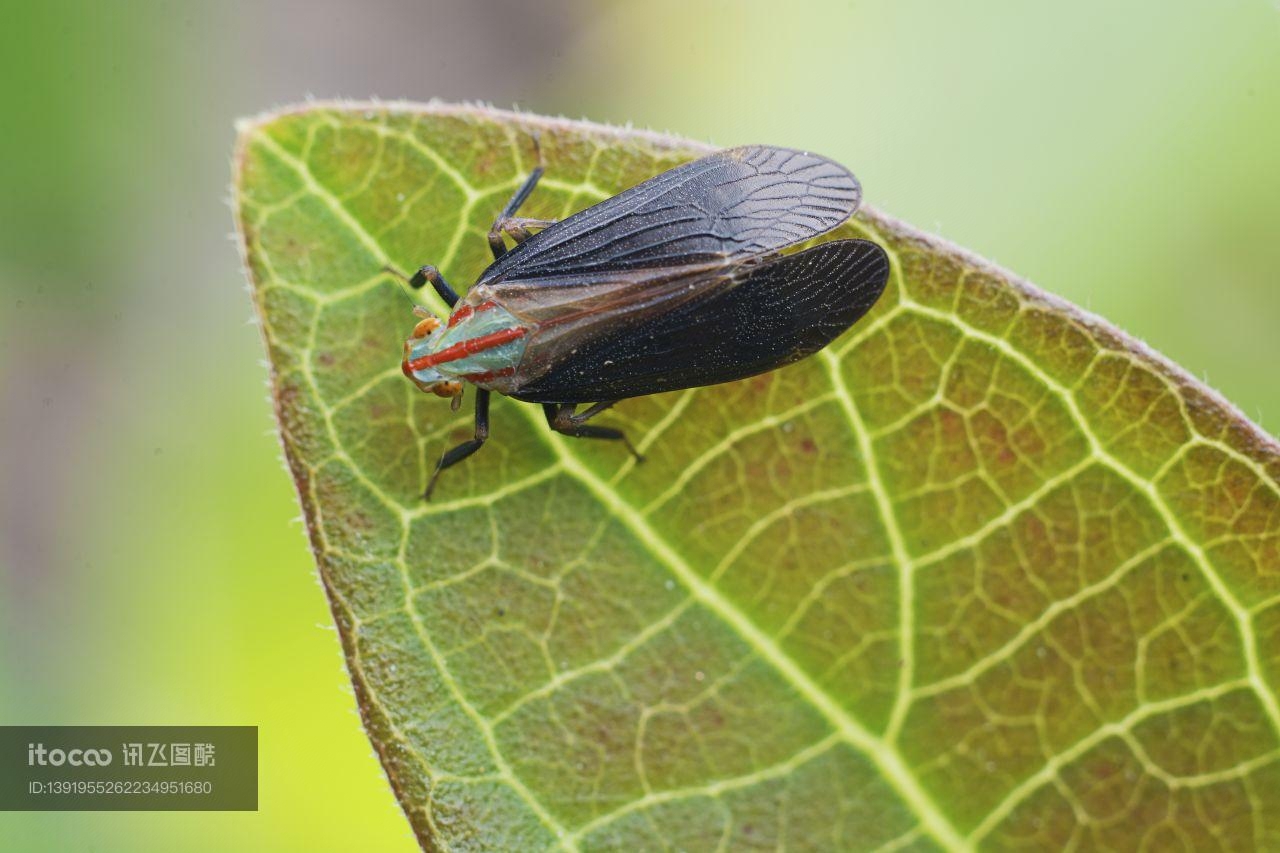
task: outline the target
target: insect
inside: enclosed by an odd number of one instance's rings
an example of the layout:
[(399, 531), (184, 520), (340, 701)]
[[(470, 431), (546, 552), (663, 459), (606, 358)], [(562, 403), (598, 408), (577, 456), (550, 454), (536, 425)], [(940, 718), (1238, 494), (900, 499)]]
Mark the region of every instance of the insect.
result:
[(466, 382), (476, 386), (474, 437), (442, 454), (423, 496), (429, 499), (441, 472), (476, 452), (488, 440), (490, 395), (495, 392), (542, 406), (550, 429), (571, 437), (618, 440), (640, 458), (622, 430), (587, 422), (622, 399), (741, 379), (795, 362), (822, 349), (869, 310), (885, 288), (890, 265), (883, 249), (867, 240), (836, 240), (784, 255), (783, 250), (836, 228), (854, 213), (861, 200), (861, 186), (848, 169), (818, 155), (778, 147), (752, 146), (724, 150), (676, 167), (558, 222), (517, 217), (517, 212), (534, 190), (544, 170), (536, 167), (499, 214), (487, 236), (495, 259), (461, 299), (434, 266), (423, 266), (408, 282), (416, 290), (430, 283), (453, 312), (444, 322), (419, 305), (414, 308), (420, 319), (404, 346), (402, 370), (421, 390), (450, 398), (456, 411)]

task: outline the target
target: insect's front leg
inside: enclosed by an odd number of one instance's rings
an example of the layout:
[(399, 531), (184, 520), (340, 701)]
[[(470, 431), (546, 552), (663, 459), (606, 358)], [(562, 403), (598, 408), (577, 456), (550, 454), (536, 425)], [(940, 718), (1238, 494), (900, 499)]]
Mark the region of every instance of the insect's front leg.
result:
[(437, 268), (431, 265), (423, 265), (408, 282), (413, 289), (421, 289), (426, 283), (430, 283), (445, 303), (452, 309), (459, 300), (458, 295), (447, 282)]
[(554, 431), (571, 437), (621, 440), (637, 461), (643, 461), (644, 457), (639, 453), (624, 432), (617, 428), (589, 425), (584, 423), (615, 404), (617, 400), (596, 403), (581, 413), (576, 413), (576, 404), (543, 404), (544, 411), (548, 424)]
[(458, 445), (444, 453), (431, 477), (423, 496), (425, 501), (430, 499), (441, 472), (471, 455), (483, 446), (489, 435), (489, 411), (490, 391), (483, 389), (476, 389), (475, 430), (473, 439)]

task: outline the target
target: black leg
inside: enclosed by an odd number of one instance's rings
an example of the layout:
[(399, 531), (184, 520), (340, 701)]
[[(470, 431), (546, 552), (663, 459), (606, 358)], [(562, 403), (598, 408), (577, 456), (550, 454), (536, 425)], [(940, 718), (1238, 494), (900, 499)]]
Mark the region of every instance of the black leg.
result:
[(428, 281), (444, 301), (452, 309), (460, 298), (443, 277), (436, 267), (429, 265), (423, 265), (408, 282), (413, 289), (421, 289)]
[(513, 220), (517, 211), (524, 203), (534, 190), (544, 171), (543, 166), (535, 167), (523, 184), (517, 190), (495, 220), (488, 234), (488, 240), (495, 260), (501, 258), (507, 250), (502, 238), (504, 221)]
[(489, 228), (489, 247), (493, 252), (493, 259), (497, 260), (507, 253), (507, 244), (502, 242), (502, 233), (509, 233), (519, 244), (529, 239), (529, 227), (545, 228), (552, 223), (544, 219), (516, 219), (516, 212), (529, 199), (543, 174), (543, 150), (537, 134), (534, 133), (534, 151), (538, 159), (538, 164), (516, 191), (507, 204), (493, 221), (493, 228)]
[(610, 427), (587, 425), (586, 421), (615, 404), (618, 401), (608, 401), (594, 404), (580, 414), (575, 413), (576, 404), (543, 404), (544, 411), (548, 424), (552, 430), (571, 437), (616, 440), (622, 441), (627, 448), (638, 461), (643, 461), (644, 457), (635, 448), (622, 430)]
[(458, 445), (443, 454), (429, 482), (424, 494), (424, 500), (430, 500), (431, 496), (441, 472), (468, 457), (482, 447), (488, 437), (489, 429), (489, 409), (490, 391), (477, 388), (475, 408), (475, 430), (473, 439)]
[(520, 208), (532, 193), (544, 172), (544, 168), (541, 164), (534, 168), (521, 186), (516, 191), (498, 216), (499, 220), (514, 217)]
[(523, 217), (509, 217), (495, 221), (493, 228), (501, 235), (509, 235), (517, 245), (532, 237), (531, 228), (543, 229), (555, 224), (556, 220), (547, 220)]

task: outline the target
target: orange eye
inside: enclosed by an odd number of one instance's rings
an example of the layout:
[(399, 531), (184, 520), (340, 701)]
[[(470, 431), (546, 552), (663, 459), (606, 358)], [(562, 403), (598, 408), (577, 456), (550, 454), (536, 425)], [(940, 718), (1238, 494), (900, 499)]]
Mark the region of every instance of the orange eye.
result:
[(423, 319), (415, 326), (412, 333), (412, 337), (416, 339), (424, 338), (431, 332), (439, 328), (441, 324), (438, 318), (432, 316)]
[(443, 397), (456, 397), (462, 394), (462, 382), (452, 381), (448, 382), (438, 383), (432, 387), (432, 392), (438, 396)]

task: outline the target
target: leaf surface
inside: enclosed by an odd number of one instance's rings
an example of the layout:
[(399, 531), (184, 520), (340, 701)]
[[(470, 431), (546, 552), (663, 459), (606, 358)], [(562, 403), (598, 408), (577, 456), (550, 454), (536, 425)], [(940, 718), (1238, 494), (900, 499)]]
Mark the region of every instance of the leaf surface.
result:
[(877, 240), (893, 258), (889, 290), (869, 316), (819, 356), (754, 380), (623, 402), (599, 421), (624, 427), (649, 458), (637, 467), (618, 446), (551, 435), (536, 407), (495, 399), (490, 444), (444, 476), (432, 504), (418, 498), (441, 451), (470, 435), (470, 417), (413, 388), (399, 372), (400, 345), (414, 320), (384, 267), (436, 263), (460, 290), (488, 264), (488, 223), (533, 165), (536, 132), (548, 173), (522, 214), (559, 219), (707, 149), (665, 137), (467, 106), (312, 105), (243, 124), (236, 161), (237, 221), (267, 346), (279, 427), (367, 729), (420, 842), (428, 849), (1003, 849), (1017, 847), (1275, 848), (1280, 845), (1280, 494), (1278, 445), (1187, 374), (1114, 329), (982, 260), (867, 207), (834, 235)]

